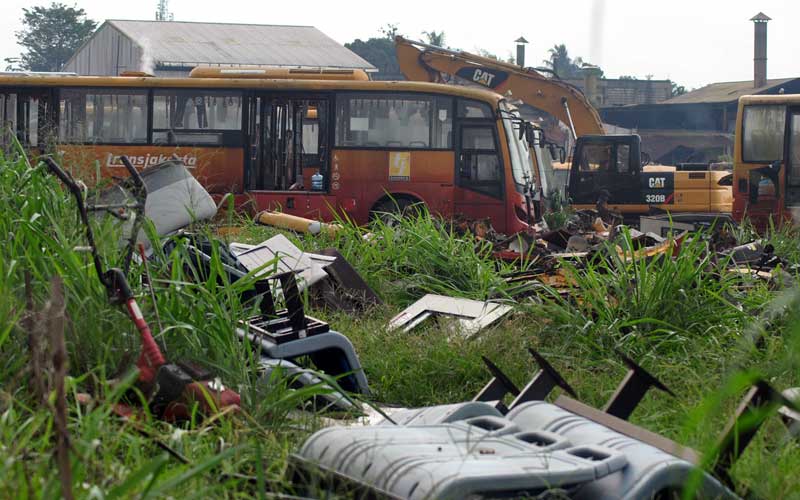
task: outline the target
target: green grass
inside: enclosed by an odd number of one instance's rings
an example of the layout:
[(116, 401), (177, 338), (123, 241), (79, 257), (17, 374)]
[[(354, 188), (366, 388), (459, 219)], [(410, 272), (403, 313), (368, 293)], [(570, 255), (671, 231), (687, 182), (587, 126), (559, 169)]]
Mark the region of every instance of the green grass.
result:
[[(413, 406), (455, 402), (471, 398), (489, 378), (479, 358), (486, 354), (522, 386), (537, 369), (524, 348), (534, 346), (569, 380), (583, 401), (601, 407), (627, 371), (613, 350), (622, 350), (664, 381), (679, 397), (650, 392), (631, 419), (636, 423), (700, 450), (712, 450), (714, 437), (733, 411), (749, 377), (760, 374), (780, 389), (800, 385), (800, 300), (792, 287), (785, 292), (749, 278), (733, 277), (724, 271), (726, 263), (715, 258), (706, 239), (699, 237), (684, 245), (679, 255), (633, 261), (609, 248), (602, 257), (580, 266), (563, 265), (575, 288), (567, 299), (548, 289), (518, 303), (514, 314), (472, 340), (449, 338), (433, 324), (407, 334), (385, 332), (387, 319), (427, 292), (481, 299), (492, 298), (510, 301), (518, 290), (501, 277), (514, 266), (493, 261), (490, 244), (459, 233), (424, 213), (408, 218), (376, 222), (364, 229), (343, 221), (344, 230), (332, 237), (287, 234), (296, 244), (309, 251), (336, 246), (387, 303), (361, 316), (322, 310), (311, 311), (353, 340), (378, 401)], [(147, 419), (135, 424), (120, 421), (110, 410), (131, 382), (125, 377), (139, 348), (135, 330), (121, 309), (108, 305), (87, 254), (72, 250), (84, 240), (71, 199), (41, 167), (28, 168), (24, 161), (0, 160), (0, 230), (5, 242), (0, 247), (0, 444), (0, 497), (56, 497), (59, 493), (53, 414), (49, 406), (36, 401), (31, 392), (25, 312), (25, 271), (32, 276), (32, 294), (38, 309), (48, 298), (51, 276), (60, 275), (66, 288), (70, 374), (67, 383), (74, 493), (79, 497), (254, 497), (262, 491), (293, 493), (284, 478), (287, 457), (319, 423), (314, 418), (290, 419), (291, 411), (317, 388), (300, 393), (286, 389), (285, 379), (259, 380), (251, 350), (233, 338), (236, 320), (254, 311), (254, 304), (240, 304), (236, 292), (247, 280), (232, 285), (216, 279), (220, 263), (215, 260), (212, 275), (200, 280), (187, 268), (188, 258), (179, 252), (152, 268), (163, 331), (157, 329), (152, 302), (140, 282), (141, 269), (134, 265), (130, 277), (145, 313), (171, 359), (195, 359), (209, 365), (242, 394), (244, 413), (208, 424), (199, 418), (182, 428)], [(793, 498), (800, 489), (800, 445), (785, 441), (781, 424), (774, 417), (757, 437), (733, 472), (737, 482), (765, 498)], [(793, 265), (800, 262), (800, 237), (790, 229), (772, 230), (769, 240)], [(237, 217), (227, 221), (238, 226), (237, 242), (260, 242), (278, 232)], [(96, 224), (109, 266), (120, 261), (115, 223)], [(158, 446), (153, 436), (191, 461), (185, 465)], [(85, 407), (74, 402), (77, 392), (92, 392), (95, 403)]]

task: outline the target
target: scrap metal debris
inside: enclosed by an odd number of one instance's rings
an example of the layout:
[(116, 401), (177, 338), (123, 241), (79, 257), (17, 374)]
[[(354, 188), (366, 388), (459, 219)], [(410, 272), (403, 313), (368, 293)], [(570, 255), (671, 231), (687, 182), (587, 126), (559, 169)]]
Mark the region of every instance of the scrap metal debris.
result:
[(512, 306), (494, 302), (482, 301), (431, 294), (427, 294), (423, 297), (390, 320), (389, 325), (389, 330), (401, 330), (405, 332), (409, 332), (430, 318), (438, 318), (447, 317), (456, 320), (456, 329), (466, 336), (473, 336), (481, 330), (491, 325), (513, 310)]

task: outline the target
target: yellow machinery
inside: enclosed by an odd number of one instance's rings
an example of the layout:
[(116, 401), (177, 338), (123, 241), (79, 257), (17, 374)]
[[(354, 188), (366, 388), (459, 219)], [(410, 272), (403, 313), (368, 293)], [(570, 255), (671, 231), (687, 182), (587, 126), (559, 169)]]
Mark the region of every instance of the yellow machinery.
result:
[(457, 77), (464, 81), (490, 88), (498, 93), (512, 97), (549, 114), (568, 126), (576, 140), (571, 164), (556, 167), (556, 178), (562, 170), (569, 200), (574, 208), (590, 208), (603, 200), (612, 210), (631, 216), (660, 212), (675, 212), (730, 213), (732, 204), (731, 177), (730, 172), (703, 170), (685, 171), (673, 166), (648, 165), (642, 154), (639, 135), (605, 135), (602, 122), (596, 110), (579, 89), (556, 78), (548, 78), (532, 68), (526, 68), (465, 52), (446, 49), (397, 37), (395, 41), (400, 69), (409, 80), (443, 83)]

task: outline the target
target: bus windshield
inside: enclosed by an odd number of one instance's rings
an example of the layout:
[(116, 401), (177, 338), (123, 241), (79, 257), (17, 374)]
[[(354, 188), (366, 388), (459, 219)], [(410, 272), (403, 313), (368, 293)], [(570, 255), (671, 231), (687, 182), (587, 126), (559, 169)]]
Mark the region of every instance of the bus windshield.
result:
[(530, 146), (523, 135), (521, 139), (519, 129), (521, 125), (519, 112), (504, 102), (501, 102), (501, 108), (504, 112), (503, 119), (505, 130), (509, 143), (509, 148), (511, 159), (511, 168), (514, 181), (518, 187), (524, 188), (528, 182), (532, 182), (535, 178), (533, 174), (531, 154)]

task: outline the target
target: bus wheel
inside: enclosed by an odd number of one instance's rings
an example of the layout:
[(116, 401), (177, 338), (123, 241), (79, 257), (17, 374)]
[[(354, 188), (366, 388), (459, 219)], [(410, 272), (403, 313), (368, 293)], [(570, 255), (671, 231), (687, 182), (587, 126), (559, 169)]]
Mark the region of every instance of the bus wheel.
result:
[(375, 204), (370, 211), (370, 220), (381, 219), (386, 225), (395, 225), (398, 215), (402, 217), (414, 216), (424, 209), (425, 205), (421, 200), (410, 196), (399, 196), (395, 197), (384, 197)]

